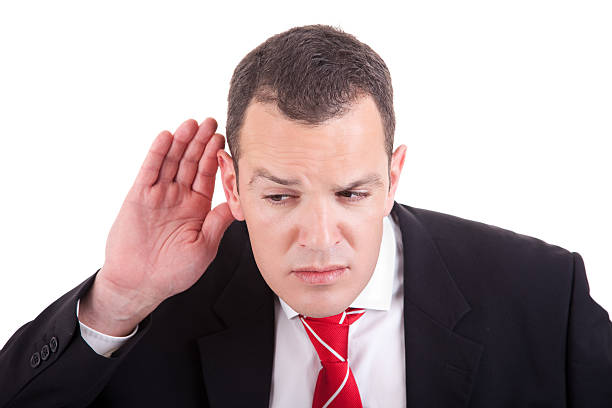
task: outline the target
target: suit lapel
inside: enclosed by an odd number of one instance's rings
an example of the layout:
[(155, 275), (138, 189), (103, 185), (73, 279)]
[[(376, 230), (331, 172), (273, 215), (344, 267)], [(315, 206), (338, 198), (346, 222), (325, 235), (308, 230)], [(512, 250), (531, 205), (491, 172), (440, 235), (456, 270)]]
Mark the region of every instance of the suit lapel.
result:
[[(464, 407), (468, 404), (483, 346), (454, 332), (455, 325), (471, 308), (457, 287), (426, 229), (407, 207), (395, 202), (391, 213), (399, 223), (402, 237), (404, 269), (404, 316), (407, 407), (434, 407), (432, 406)], [(256, 265), (247, 232), (247, 241), (241, 259), (232, 279), (215, 304), (213, 309), (225, 325), (225, 329), (198, 339), (202, 367), (206, 389), (211, 407), (240, 406), (267, 407), (269, 402), (274, 354), (274, 294), (263, 279)]]
[(395, 202), (392, 212), (399, 222), (402, 237), (404, 269), (404, 315), (407, 407), (465, 407), (469, 402), (473, 383), (484, 346), (453, 332), (455, 325), (471, 308), (454, 282), (428, 231), (407, 207)]
[(248, 235), (247, 242), (240, 262), (231, 280), (215, 304), (213, 309), (227, 328), (198, 339), (202, 370), (209, 402), (211, 407), (235, 407), (240, 406), (267, 407), (269, 403), (274, 347), (274, 302), (273, 293), (262, 278), (254, 260)]

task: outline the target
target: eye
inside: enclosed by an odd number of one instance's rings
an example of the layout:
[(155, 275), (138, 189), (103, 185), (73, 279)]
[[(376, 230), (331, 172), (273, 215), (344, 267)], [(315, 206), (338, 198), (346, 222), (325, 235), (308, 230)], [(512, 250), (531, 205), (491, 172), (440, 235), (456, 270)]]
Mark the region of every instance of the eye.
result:
[[(343, 192), (336, 193), (344, 197), (349, 198), (349, 201), (358, 201), (363, 199), (371, 195), (367, 192), (346, 191), (341, 191)], [(353, 194), (355, 198), (351, 198), (350, 195)]]
[[(359, 201), (368, 197), (370, 194), (369, 192), (343, 191), (336, 194), (340, 196), (347, 199), (347, 201), (352, 202)], [(263, 197), (270, 205), (277, 206), (281, 206), (286, 204), (290, 200), (282, 198), (289, 197), (296, 197), (291, 195), (283, 194), (277, 194), (273, 195), (268, 195)]]
[(265, 200), (272, 205), (276, 205), (276, 206), (285, 204), (287, 200), (280, 200), (284, 197), (290, 197), (289, 195), (283, 194), (278, 194), (274, 195), (270, 195), (264, 196)]

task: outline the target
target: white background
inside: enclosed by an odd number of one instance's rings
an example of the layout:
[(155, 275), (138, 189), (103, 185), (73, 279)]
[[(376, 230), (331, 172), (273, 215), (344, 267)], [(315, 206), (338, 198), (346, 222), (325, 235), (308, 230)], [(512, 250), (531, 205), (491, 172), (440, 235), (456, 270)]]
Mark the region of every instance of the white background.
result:
[[(396, 200), (409, 205), (444, 212), (513, 230), (580, 253), (584, 258), (593, 298), (610, 312), (612, 308), (611, 197), (612, 75), (612, 9), (610, 1), (429, 1), (401, 2), (312, 1), (304, 2), (173, 2), (3, 1), (0, 6), (0, 132), (1, 138), (0, 346), (20, 327), (103, 265), (106, 236), (154, 137), (163, 129), (173, 131), (186, 118), (216, 117), (220, 132), (225, 134), (226, 99), (232, 70), (246, 53), (270, 36), (297, 25), (324, 23), (340, 27), (370, 45), (387, 63), (393, 78), (397, 124), (395, 146), (406, 143), (408, 152)], [(218, 176), (213, 207), (225, 200)]]

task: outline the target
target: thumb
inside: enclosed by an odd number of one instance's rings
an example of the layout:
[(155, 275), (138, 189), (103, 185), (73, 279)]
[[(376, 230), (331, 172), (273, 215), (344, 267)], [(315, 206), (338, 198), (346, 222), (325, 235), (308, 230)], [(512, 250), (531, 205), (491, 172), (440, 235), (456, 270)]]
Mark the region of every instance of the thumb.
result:
[(209, 244), (214, 246), (214, 248), (218, 248), (221, 239), (225, 231), (235, 219), (232, 214), (227, 202), (223, 202), (210, 211), (207, 215), (202, 226), (202, 233)]

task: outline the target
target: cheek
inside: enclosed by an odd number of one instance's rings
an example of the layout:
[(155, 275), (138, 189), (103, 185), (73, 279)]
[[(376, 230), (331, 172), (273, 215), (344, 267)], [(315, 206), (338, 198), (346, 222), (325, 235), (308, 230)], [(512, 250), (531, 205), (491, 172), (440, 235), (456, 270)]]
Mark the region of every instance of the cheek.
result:
[(371, 252), (376, 244), (379, 236), (379, 230), (376, 226), (371, 224), (365, 225), (366, 224), (357, 226), (353, 233), (355, 251), (357, 256), (361, 255), (365, 255)]
[(265, 199), (249, 194), (241, 198), (241, 205), (246, 221), (254, 226), (266, 225), (268, 226), (279, 221), (281, 215), (283, 214), (282, 209), (275, 208), (271, 205), (265, 202)]
[(262, 221), (257, 218), (259, 214), (254, 214), (255, 218), (247, 219), (247, 227), (255, 260), (262, 274), (267, 273), (276, 275), (278, 272), (289, 266), (285, 265), (287, 248), (291, 245), (287, 236), (287, 230), (277, 223)]
[(382, 219), (379, 215), (374, 217), (362, 220), (358, 223), (353, 225), (350, 234), (352, 241), (352, 245), (354, 252), (355, 262), (369, 264), (373, 258), (377, 258), (379, 253), (382, 234)]

